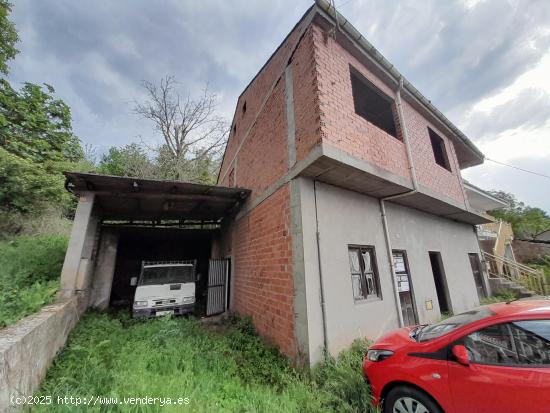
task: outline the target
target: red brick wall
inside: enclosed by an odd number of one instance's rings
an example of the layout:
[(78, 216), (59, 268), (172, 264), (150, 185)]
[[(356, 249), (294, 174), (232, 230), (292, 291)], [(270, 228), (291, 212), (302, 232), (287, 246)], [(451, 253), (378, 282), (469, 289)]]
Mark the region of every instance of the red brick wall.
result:
[(253, 125), (249, 136), (244, 142), (236, 158), (235, 181), (236, 185), (253, 190), (249, 199), (253, 200), (260, 195), (271, 185), (286, 173), (288, 166), (287, 133), (287, 126), (285, 106), (284, 78), (279, 80), (273, 92), (259, 116), (257, 122)]
[[(281, 351), (292, 358), (296, 357), (296, 346), (294, 333), (292, 247), (289, 215), (290, 197), (288, 183), (267, 198), (232, 225), (232, 237), (222, 238), (220, 249), (226, 252), (231, 251), (233, 259), (232, 300), (231, 309), (243, 315), (250, 315), (258, 332), (279, 347)], [(299, 26), (289, 37), (239, 99), (233, 123), (237, 130), (231, 133), (222, 165), (219, 184), (244, 187), (252, 190), (246, 208), (289, 171), (285, 93), (285, 69), (292, 50), (298, 40)], [(306, 155), (319, 134), (319, 112), (315, 103), (316, 89), (312, 34), (306, 31), (292, 57), (296, 137), (299, 157)], [(246, 111), (243, 116), (242, 107), (246, 101)], [(231, 248), (226, 245), (230, 238)]]
[[(407, 129), (419, 184), (426, 186), (436, 192), (460, 202), (464, 202), (464, 195), (462, 191), (462, 185), (457, 167), (456, 155), (452, 141), (439, 130), (434, 125), (430, 123), (407, 102), (403, 100), (403, 107), (404, 115), (407, 125)], [(444, 140), (450, 165), (451, 172), (442, 167), (435, 162), (428, 130), (428, 126)]]
[[(330, 37), (324, 37), (320, 27), (314, 25), (313, 34), (316, 56), (321, 117), (321, 127), (322, 141), (339, 149), (356, 158), (370, 162), (383, 169), (406, 178), (410, 178), (404, 143), (373, 125), (355, 113), (350, 77), (350, 65), (357, 69), (361, 74), (392, 99), (396, 98), (395, 92), (379, 79), (366, 67)], [(456, 154), (451, 140), (402, 99), (404, 114), (419, 183), (441, 194), (460, 202), (464, 201), (460, 180), (456, 168)], [(427, 129), (428, 125), (444, 139), (452, 172), (446, 170), (435, 163)], [(401, 126), (396, 124), (399, 132)]]
[[(231, 133), (222, 165), (219, 184), (244, 187), (253, 190), (251, 201), (284, 175), (288, 170), (287, 124), (285, 98), (285, 78), (284, 71), (292, 50), (298, 38), (294, 32), (243, 94), (239, 101), (233, 123), (236, 124), (236, 133)], [(310, 28), (303, 35), (292, 57), (293, 94), (294, 100), (296, 149), (298, 161), (308, 154), (313, 146), (320, 141), (319, 121), (319, 112), (312, 33)], [(246, 100), (247, 111), (242, 116), (242, 106)], [(233, 167), (235, 171), (234, 178), (230, 183), (229, 178)], [(276, 81), (274, 89), (269, 90)], [(259, 109), (265, 99), (265, 105)]]
[(399, 140), (376, 127), (355, 113), (350, 76), (350, 64), (376, 86), (390, 97), (395, 98), (395, 93), (369, 71), (365, 67), (329, 36), (324, 38), (321, 27), (314, 26), (314, 41), (316, 49), (319, 77), (318, 81), (320, 94), (321, 120), (321, 129), (323, 142), (339, 149), (356, 158), (367, 161), (395, 174), (405, 177), (409, 177), (408, 166), (404, 144)]
[(286, 184), (235, 224), (233, 239), (234, 252), (233, 302), (232, 309), (241, 314), (250, 315), (259, 333), (268, 338), (281, 349), (283, 353), (291, 357), (296, 357), (294, 330), (293, 295), (292, 243), (290, 229), (290, 201), (289, 184)]
[[(220, 179), (219, 184), (223, 185), (227, 185), (227, 172), (232, 164), (239, 147), (245, 138), (246, 133), (253, 123), (261, 109), (263, 103), (269, 93), (274, 82), (278, 80), (284, 91), (284, 73), (281, 79), (281, 74), (286, 67), (292, 51), (297, 43), (301, 39), (299, 35), (305, 23), (303, 22), (297, 26), (258, 74), (249, 86), (247, 87), (238, 100), (232, 125), (236, 126), (236, 132), (231, 131), (229, 138), (220, 172)], [(242, 187), (246, 186), (240, 180), (239, 171), (242, 169), (238, 167), (236, 175), (236, 185)], [(247, 109), (243, 115), (242, 108), (245, 102)], [(286, 119), (285, 117), (284, 131), (286, 144)], [(254, 136), (248, 136), (245, 140), (254, 139)], [(283, 117), (284, 115), (284, 105), (283, 107)]]

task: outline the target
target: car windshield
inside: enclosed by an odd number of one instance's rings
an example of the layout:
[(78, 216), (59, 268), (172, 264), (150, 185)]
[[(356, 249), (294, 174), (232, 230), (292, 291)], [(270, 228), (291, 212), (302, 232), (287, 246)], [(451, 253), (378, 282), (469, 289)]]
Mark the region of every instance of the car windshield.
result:
[(139, 285), (150, 285), (174, 283), (187, 283), (194, 282), (194, 273), (192, 265), (168, 266), (146, 267), (143, 270), (142, 277), (141, 275)]
[(416, 335), (418, 341), (422, 342), (431, 340), (439, 337), (457, 328), (490, 316), (495, 314), (487, 307), (480, 307), (445, 319), (431, 325), (423, 327), (421, 329)]

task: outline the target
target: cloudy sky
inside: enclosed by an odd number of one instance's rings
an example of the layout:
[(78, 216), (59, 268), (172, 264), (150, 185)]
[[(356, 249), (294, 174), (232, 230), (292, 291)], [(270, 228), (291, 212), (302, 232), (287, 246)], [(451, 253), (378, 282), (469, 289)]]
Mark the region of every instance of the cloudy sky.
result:
[[(134, 141), (159, 142), (149, 124), (132, 114), (133, 101), (143, 99), (142, 80), (155, 81), (168, 74), (176, 76), (182, 89), (195, 94), (208, 82), (220, 99), (219, 108), (230, 120), (238, 95), (310, 5), (308, 0), (231, 1), (221, 0), (50, 0), (46, 1), (16, 0), (12, 17), (21, 37), (20, 53), (12, 63), (10, 79), (14, 82), (30, 81), (50, 83), (72, 109), (75, 131), (84, 143), (93, 144), (99, 154), (112, 145), (123, 145)], [(550, 0), (338, 0), (337, 7), (391, 62), (480, 147), (488, 158), (550, 176)], [(488, 161), (484, 165), (464, 170), (464, 177), (485, 189), (502, 189), (513, 193), (528, 204), (550, 211), (550, 179), (529, 174)]]

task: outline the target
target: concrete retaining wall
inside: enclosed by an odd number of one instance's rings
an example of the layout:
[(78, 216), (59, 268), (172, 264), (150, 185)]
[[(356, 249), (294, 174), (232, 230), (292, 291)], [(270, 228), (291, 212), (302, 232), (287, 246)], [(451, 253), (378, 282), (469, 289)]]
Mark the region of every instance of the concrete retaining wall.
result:
[(45, 376), (47, 370), (56, 354), (65, 344), (68, 334), (76, 324), (81, 313), (78, 307), (78, 298), (74, 297), (47, 306), (37, 313), (27, 317), (15, 324), (0, 331), (0, 413), (17, 410), (10, 403), (10, 398), (15, 395), (22, 396), (30, 396), (39, 388), (41, 381)]

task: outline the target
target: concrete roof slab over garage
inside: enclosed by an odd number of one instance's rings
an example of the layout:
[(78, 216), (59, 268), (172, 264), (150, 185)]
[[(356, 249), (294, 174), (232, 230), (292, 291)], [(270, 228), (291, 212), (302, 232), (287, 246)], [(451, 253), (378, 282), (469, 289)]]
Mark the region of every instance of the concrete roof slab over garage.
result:
[(187, 221), (210, 223), (219, 223), (225, 218), (238, 210), (250, 193), (248, 189), (189, 183), (180, 181), (158, 180), (139, 178), (111, 176), (85, 173), (66, 172), (66, 188), (76, 194), (93, 193), (96, 199), (95, 206), (102, 220), (123, 221), (157, 221), (164, 220)]

